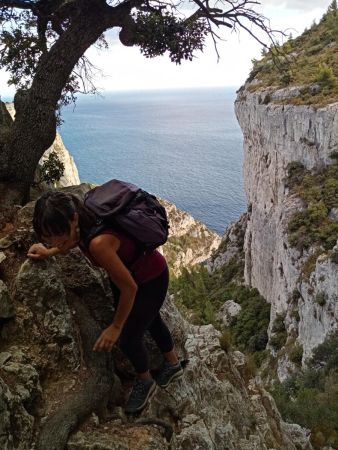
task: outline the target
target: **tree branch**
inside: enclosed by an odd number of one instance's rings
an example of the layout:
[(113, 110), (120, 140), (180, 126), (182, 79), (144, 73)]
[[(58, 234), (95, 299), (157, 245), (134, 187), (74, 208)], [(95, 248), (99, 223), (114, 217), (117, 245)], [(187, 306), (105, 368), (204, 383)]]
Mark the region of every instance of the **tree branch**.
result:
[(9, 7), (21, 9), (26, 9), (34, 11), (36, 8), (36, 3), (30, 1), (20, 0), (0, 0), (0, 8), (6, 7), (8, 8)]

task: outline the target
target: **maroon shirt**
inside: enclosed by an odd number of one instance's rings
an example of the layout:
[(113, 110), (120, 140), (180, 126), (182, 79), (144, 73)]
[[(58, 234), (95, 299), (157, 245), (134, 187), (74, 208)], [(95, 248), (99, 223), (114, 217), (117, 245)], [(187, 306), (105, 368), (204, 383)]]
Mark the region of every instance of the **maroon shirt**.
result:
[[(117, 237), (120, 241), (120, 245), (117, 254), (121, 260), (130, 271), (136, 283), (139, 285), (143, 284), (159, 276), (164, 271), (167, 266), (164, 256), (156, 249), (139, 257), (139, 251), (134, 241), (122, 232), (113, 230), (109, 228), (101, 230), (99, 234), (111, 234)], [(100, 266), (95, 259), (84, 246), (79, 243), (79, 247), (92, 264), (100, 268)]]

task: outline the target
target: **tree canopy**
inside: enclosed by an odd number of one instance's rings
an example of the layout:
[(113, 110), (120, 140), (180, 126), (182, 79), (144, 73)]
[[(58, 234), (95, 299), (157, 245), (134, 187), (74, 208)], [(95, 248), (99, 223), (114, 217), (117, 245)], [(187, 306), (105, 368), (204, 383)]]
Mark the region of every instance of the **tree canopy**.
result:
[(173, 62), (179, 64), (183, 60), (191, 60), (197, 50), (203, 50), (207, 35), (212, 36), (217, 53), (217, 43), (222, 37), (222, 29), (233, 31), (244, 30), (264, 46), (274, 45), (273, 31), (267, 19), (254, 9), (260, 3), (252, 0), (141, 0), (0, 0), (0, 68), (5, 68), (9, 73), (9, 83), (16, 87), (17, 93), (15, 97), (16, 119), (6, 136), (6, 140), (0, 143), (0, 182), (23, 183), (26, 193), (38, 162), (43, 153), (52, 143), (55, 137), (58, 107), (74, 100), (76, 92), (96, 91), (92, 79), (92, 66), (85, 53), (91, 45), (108, 47), (104, 32), (117, 27), (119, 31), (119, 41), (126, 46), (138, 46), (145, 57), (153, 57), (167, 53)]

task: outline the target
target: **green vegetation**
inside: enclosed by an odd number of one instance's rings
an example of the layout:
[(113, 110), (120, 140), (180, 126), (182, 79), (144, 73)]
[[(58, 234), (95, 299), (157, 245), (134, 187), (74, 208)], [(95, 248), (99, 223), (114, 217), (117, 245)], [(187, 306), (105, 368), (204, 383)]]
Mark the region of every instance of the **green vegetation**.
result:
[(302, 346), (298, 343), (294, 345), (289, 352), (289, 358), (292, 362), (298, 366), (302, 366), (301, 365), (303, 354), (303, 350)]
[(277, 314), (272, 327), (272, 333), (274, 333), (271, 337), (269, 342), (272, 347), (277, 351), (282, 348), (285, 344), (287, 339), (287, 332), (286, 330), (284, 321), (285, 317), (284, 315), (279, 315)]
[(44, 161), (40, 167), (40, 178), (39, 182), (45, 181), (46, 182), (54, 185), (55, 183), (59, 181), (62, 176), (64, 172), (65, 166), (59, 158), (56, 152), (52, 151), (49, 155), (47, 159)]
[(315, 297), (314, 300), (319, 306), (324, 306), (326, 302), (326, 296), (325, 292), (318, 292)]
[(263, 58), (259, 60), (253, 60), (253, 67), (248, 81), (255, 79), (258, 83), (250, 87), (250, 91), (271, 86), (278, 88), (289, 86), (307, 86), (301, 90), (299, 96), (287, 99), (284, 103), (305, 104), (310, 104), (321, 106), (338, 100), (338, 46), (337, 42), (338, 32), (338, 14), (336, 1), (334, 0), (318, 24), (314, 23), (309, 30), (305, 30), (302, 35), (294, 39), (290, 36), (287, 42), (262, 53)]
[[(256, 289), (250, 289), (233, 281), (241, 279), (243, 272), (243, 262), (233, 257), (229, 263), (210, 275), (204, 266), (195, 266), (190, 270), (184, 269), (180, 277), (172, 278), (170, 288), (180, 309), (188, 313), (193, 312), (196, 322), (200, 324), (212, 323), (222, 331), (221, 345), (225, 349), (229, 349), (232, 345), (244, 352), (262, 352), (265, 348), (268, 340), (267, 329), (269, 324), (270, 306), (260, 295)], [(224, 302), (231, 299), (240, 304), (242, 309), (230, 326), (226, 328), (216, 319), (216, 313)], [(257, 361), (262, 359), (257, 355)]]
[(336, 151), (330, 155), (335, 159), (334, 163), (326, 167), (313, 172), (308, 170), (301, 164), (296, 162), (289, 164), (287, 183), (292, 193), (296, 193), (305, 203), (305, 209), (301, 211), (297, 211), (292, 217), (288, 225), (289, 237), (290, 244), (300, 250), (306, 249), (315, 244), (322, 246), (327, 250), (332, 249), (337, 241), (338, 231), (338, 221), (329, 217), (330, 209), (338, 207), (338, 162), (336, 158)]
[[(245, 227), (243, 227), (243, 224), (239, 221), (232, 226), (232, 232), (236, 237), (236, 246), (241, 249), (243, 249), (244, 243), (245, 231)], [(227, 234), (222, 240), (220, 244), (216, 250), (215, 250), (211, 256), (211, 260), (213, 261), (217, 258), (219, 254), (225, 253), (227, 249), (230, 242), (230, 238)], [(252, 208), (252, 205), (249, 207)]]
[[(307, 369), (299, 374), (291, 377), (283, 383), (276, 385), (271, 392), (275, 399), (279, 410), (286, 421), (292, 422), (311, 429), (311, 441), (314, 448), (318, 450), (326, 446), (330, 446), (336, 449), (338, 448), (338, 332), (335, 332), (322, 344), (316, 348), (310, 361)], [(296, 347), (292, 358), (299, 361), (301, 358), (301, 349)]]
[(170, 268), (174, 267), (174, 264), (177, 260), (178, 254), (183, 253), (185, 254), (190, 248), (195, 256), (201, 255), (201, 243), (203, 239), (204, 248), (213, 243), (214, 237), (211, 233), (205, 231), (202, 225), (196, 222), (196, 225), (185, 234), (179, 237), (175, 236), (169, 236), (168, 240), (164, 246), (164, 253), (167, 260)]

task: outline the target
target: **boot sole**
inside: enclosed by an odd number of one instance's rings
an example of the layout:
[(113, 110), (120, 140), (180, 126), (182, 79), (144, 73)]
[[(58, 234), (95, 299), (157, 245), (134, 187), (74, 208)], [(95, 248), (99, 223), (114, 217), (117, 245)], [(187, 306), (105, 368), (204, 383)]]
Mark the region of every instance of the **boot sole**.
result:
[(133, 414), (141, 412), (145, 407), (150, 400), (154, 395), (156, 391), (157, 385), (156, 387), (156, 383), (154, 383), (148, 393), (147, 396), (144, 401), (139, 407), (132, 410), (130, 408), (129, 410), (125, 408), (124, 411), (127, 414)]
[(163, 389), (165, 389), (170, 383), (179, 378), (182, 377), (182, 376), (184, 372), (182, 368), (181, 370), (177, 372), (170, 378), (166, 384), (157, 384)]

